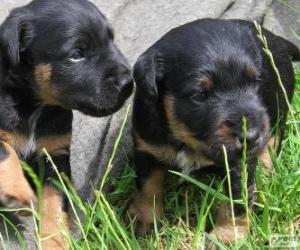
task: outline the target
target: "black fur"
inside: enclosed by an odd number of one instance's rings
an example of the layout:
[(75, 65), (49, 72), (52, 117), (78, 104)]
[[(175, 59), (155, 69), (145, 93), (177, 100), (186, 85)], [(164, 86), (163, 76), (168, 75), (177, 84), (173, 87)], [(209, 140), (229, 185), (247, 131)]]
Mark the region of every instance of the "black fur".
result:
[[(168, 121), (164, 103), (166, 96), (172, 96), (174, 100), (174, 111), (176, 119), (186, 127), (197, 141), (204, 143), (208, 147), (200, 153), (214, 162), (218, 166), (224, 168), (224, 161), (222, 145), (226, 146), (231, 171), (233, 195), (237, 199), (241, 198), (241, 162), (243, 143), (242, 118), (247, 118), (247, 140), (248, 176), (249, 196), (251, 200), (254, 180), (254, 172), (258, 156), (266, 145), (271, 135), (271, 127), (281, 139), (284, 131), (287, 112), (287, 106), (274, 71), (271, 66), (270, 60), (263, 51), (262, 45), (257, 36), (257, 32), (253, 23), (241, 20), (202, 19), (176, 28), (169, 32), (139, 57), (134, 69), (134, 76), (137, 86), (137, 90), (134, 103), (133, 125), (136, 149), (135, 156), (135, 164), (137, 175), (137, 186), (140, 191), (148, 177), (156, 168), (167, 169), (177, 163), (174, 161), (169, 162), (158, 158), (145, 151), (139, 149), (138, 137), (148, 143), (157, 147), (170, 146), (179, 152), (183, 150), (198, 153), (192, 146), (177, 138)], [(294, 89), (294, 76), (292, 60), (300, 60), (300, 53), (297, 47), (288, 41), (264, 29), (262, 29), (282, 78), (289, 100), (292, 98)], [(217, 135), (222, 132), (223, 138)], [(241, 210), (236, 207), (237, 213)]]

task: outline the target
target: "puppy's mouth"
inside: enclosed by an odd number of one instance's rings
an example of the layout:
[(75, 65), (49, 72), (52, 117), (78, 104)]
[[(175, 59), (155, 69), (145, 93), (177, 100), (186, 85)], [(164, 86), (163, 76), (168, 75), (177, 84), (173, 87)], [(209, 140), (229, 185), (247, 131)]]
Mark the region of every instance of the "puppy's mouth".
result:
[(76, 103), (72, 109), (78, 110), (79, 111), (87, 115), (93, 116), (96, 117), (102, 117), (106, 116), (111, 115), (121, 109), (124, 104), (126, 101), (130, 96), (132, 94), (134, 85), (132, 81), (123, 88), (122, 89), (118, 95), (117, 100), (113, 100), (115, 99), (115, 97), (111, 98), (107, 98), (104, 105), (103, 100), (93, 101), (82, 101), (76, 102)]
[(125, 100), (121, 102), (120, 102), (116, 105), (112, 107), (105, 107), (105, 108), (98, 106), (100, 107), (94, 107), (87, 105), (84, 104), (79, 107), (75, 108), (77, 110), (87, 115), (95, 117), (102, 117), (111, 115), (115, 113), (119, 110), (120, 110), (123, 105), (125, 101)]
[(260, 131), (256, 138), (251, 141), (247, 141), (246, 139), (240, 138), (237, 136), (233, 135), (223, 128), (217, 131), (214, 137), (210, 141), (210, 148), (209, 153), (213, 159), (217, 162), (224, 162), (224, 146), (226, 151), (227, 157), (229, 162), (233, 162), (238, 161), (243, 158), (243, 153), (246, 153), (246, 158), (252, 158), (257, 156), (265, 147), (267, 143), (269, 137), (269, 133), (264, 133), (264, 131)]
[(81, 106), (81, 107), (77, 109), (79, 111), (87, 115), (95, 117), (103, 117), (111, 115), (116, 112), (122, 107), (120, 106), (113, 108), (109, 109), (99, 108), (95, 109), (87, 106), (85, 107)]

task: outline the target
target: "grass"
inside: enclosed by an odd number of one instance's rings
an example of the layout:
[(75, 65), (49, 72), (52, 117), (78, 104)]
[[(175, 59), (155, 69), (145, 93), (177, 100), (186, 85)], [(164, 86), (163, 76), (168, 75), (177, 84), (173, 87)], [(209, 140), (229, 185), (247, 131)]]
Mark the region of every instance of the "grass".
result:
[[(133, 182), (134, 174), (130, 166), (126, 166), (122, 178), (114, 180), (115, 188), (113, 192), (105, 196), (98, 192), (96, 204), (93, 211), (93, 217), (86, 232), (91, 249), (201, 249), (204, 245), (203, 237), (206, 227), (213, 225), (213, 219), (214, 209), (218, 203), (226, 198), (222, 191), (222, 180), (211, 177), (205, 177), (200, 180), (174, 172), (170, 172), (164, 203), (165, 214), (159, 229), (154, 226), (152, 234), (139, 239), (134, 236), (133, 229), (124, 220), (126, 216), (126, 210), (131, 200), (134, 188)], [(300, 141), (296, 134), (295, 123), (300, 124), (300, 71), (297, 70), (297, 87), (293, 101), (294, 119), (290, 117), (287, 122), (287, 130), (281, 153), (273, 158), (274, 170), (270, 176), (266, 176), (261, 165), (258, 166), (256, 174), (256, 190), (257, 200), (255, 204), (255, 213), (248, 214), (252, 222), (250, 236), (243, 242), (239, 242), (229, 247), (219, 243), (220, 249), (264, 249), (268, 246), (271, 235), (294, 235), (300, 237), (300, 172), (299, 168), (300, 160)], [(85, 242), (83, 240), (75, 242), (74, 249), (86, 248)], [(180, 178), (184, 178), (186, 182), (180, 183)]]
[[(128, 217), (127, 210), (134, 192), (134, 172), (131, 166), (127, 164), (120, 178), (113, 178), (108, 175), (113, 163), (113, 159), (121, 139), (122, 129), (115, 145), (104, 180), (95, 192), (96, 199), (94, 204), (84, 203), (78, 196), (67, 178), (57, 172), (59, 180), (56, 184), (67, 194), (74, 217), (74, 222), (81, 233), (81, 237), (77, 239), (65, 232), (61, 232), (67, 237), (72, 249), (180, 249), (204, 249), (205, 239), (208, 229), (214, 226), (214, 216), (217, 205), (222, 201), (228, 199), (223, 192), (223, 180), (210, 176), (205, 176), (197, 179), (175, 172), (170, 171), (164, 201), (164, 216), (158, 228), (158, 222), (154, 225), (152, 234), (137, 239)], [(236, 243), (227, 247), (220, 242), (215, 243), (222, 249), (264, 249), (268, 248), (271, 238), (277, 235), (284, 235), (298, 237), (298, 244), (300, 241), (300, 139), (297, 135), (300, 125), (300, 70), (296, 68), (296, 89), (291, 109), (292, 113), (289, 117), (287, 123), (286, 135), (282, 145), (282, 150), (278, 156), (273, 155), (273, 171), (268, 177), (264, 174), (262, 164), (258, 165), (255, 176), (256, 186), (255, 192), (257, 197), (254, 207), (254, 212), (249, 211), (247, 215), (252, 223), (249, 236), (244, 241)], [(26, 245), (20, 231), (4, 214), (7, 210), (1, 209), (0, 216), (5, 226), (6, 234), (0, 234), (0, 248), (10, 249), (9, 245), (5, 245), (4, 240), (10, 237), (9, 231), (13, 231), (20, 243), (21, 249), (27, 249)], [(113, 183), (114, 189), (111, 193), (105, 195), (101, 192), (105, 182)], [(39, 235), (38, 221), (40, 220), (39, 211), (33, 215), (36, 222), (36, 235)], [(77, 213), (81, 212), (87, 218), (83, 221)], [(40, 247), (40, 238), (35, 241)], [(30, 173), (37, 185), (36, 177)], [(57, 171), (56, 167), (53, 162), (53, 168)], [(233, 204), (232, 198), (229, 201)], [(25, 169), (29, 171), (25, 164)]]
[[(95, 191), (96, 197), (95, 204), (86, 204), (82, 202), (66, 178), (61, 175), (59, 184), (66, 193), (71, 201), (73, 213), (80, 210), (87, 218), (85, 222), (81, 221), (77, 215), (74, 220), (82, 234), (82, 238), (76, 240), (69, 234), (68, 239), (73, 249), (204, 249), (204, 238), (207, 228), (213, 226), (213, 219), (215, 208), (220, 201), (228, 199), (223, 193), (222, 180), (209, 176), (197, 179), (174, 172), (170, 172), (164, 203), (164, 217), (159, 228), (155, 226), (152, 234), (139, 239), (135, 237), (133, 229), (127, 221), (126, 212), (134, 191), (134, 173), (129, 163), (120, 178), (114, 179), (107, 177), (106, 181), (112, 182), (114, 186), (114, 191), (104, 196), (101, 190)], [(294, 235), (300, 237), (300, 141), (296, 134), (295, 121), (290, 116), (287, 122), (287, 129), (281, 153), (273, 158), (274, 170), (270, 176), (264, 175), (262, 165), (258, 166), (256, 173), (256, 195), (255, 212), (248, 214), (252, 223), (250, 236), (244, 241), (237, 243), (229, 247), (218, 243), (221, 249), (264, 249), (268, 246), (271, 235)], [(293, 106), (296, 122), (299, 128), (300, 120), (300, 71), (297, 69), (297, 86), (293, 102)], [(15, 231), (23, 249), (27, 249), (20, 233), (16, 227), (6, 218), (1, 214), (0, 216), (4, 219), (6, 228)], [(0, 235), (0, 247), (3, 243), (3, 239), (8, 237), (5, 235)], [(184, 183), (180, 182), (180, 178), (186, 179)], [(114, 152), (118, 149), (116, 144)], [(38, 225), (36, 229), (38, 236)], [(40, 218), (36, 213), (35, 217)]]

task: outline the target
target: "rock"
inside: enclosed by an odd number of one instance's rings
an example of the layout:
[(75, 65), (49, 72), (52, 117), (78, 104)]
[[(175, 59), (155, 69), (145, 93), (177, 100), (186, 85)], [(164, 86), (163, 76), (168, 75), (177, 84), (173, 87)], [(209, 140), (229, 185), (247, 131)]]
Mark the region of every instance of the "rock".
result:
[[(284, 37), (296, 44), (300, 48), (300, 0), (289, 0), (287, 1), (274, 1), (268, 10), (265, 17), (264, 26), (275, 33)], [(300, 69), (300, 64), (298, 61), (295, 65)]]

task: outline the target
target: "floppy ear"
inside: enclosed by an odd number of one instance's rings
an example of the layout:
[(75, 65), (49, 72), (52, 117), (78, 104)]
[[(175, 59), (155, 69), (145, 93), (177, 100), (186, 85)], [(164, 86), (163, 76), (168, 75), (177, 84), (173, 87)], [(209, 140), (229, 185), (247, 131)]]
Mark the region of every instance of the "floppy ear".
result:
[(25, 51), (27, 47), (28, 47), (34, 36), (33, 28), (29, 21), (29, 16), (23, 8), (22, 12), (21, 9), (14, 9), (8, 17), (0, 27), (0, 46), (3, 56), (5, 60), (11, 67), (15, 67), (19, 64), (20, 60), (20, 53)]
[(155, 101), (158, 97), (158, 87), (157, 85), (160, 77), (159, 68), (157, 64), (157, 58), (158, 57), (153, 54), (148, 55), (146, 53), (139, 57), (139, 58), (137, 62), (134, 67), (134, 77), (137, 87), (137, 91), (141, 93), (147, 97)]
[(275, 35), (275, 34), (270, 31), (266, 29), (263, 29), (263, 32), (266, 37), (269, 44), (270, 49), (272, 53), (275, 53), (271, 50), (280, 50), (284, 51), (291, 57), (292, 61), (300, 61), (300, 49), (294, 44), (288, 40), (280, 36)]

